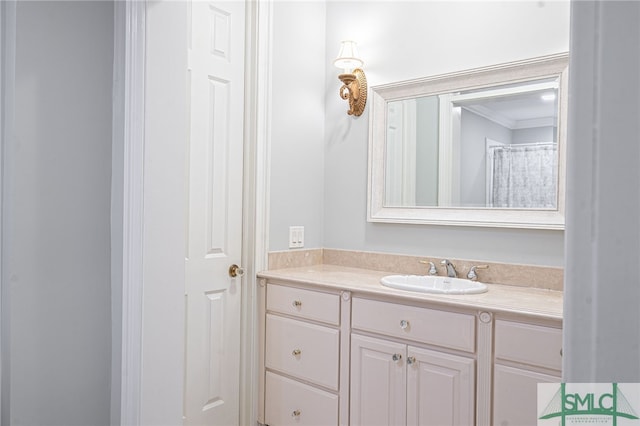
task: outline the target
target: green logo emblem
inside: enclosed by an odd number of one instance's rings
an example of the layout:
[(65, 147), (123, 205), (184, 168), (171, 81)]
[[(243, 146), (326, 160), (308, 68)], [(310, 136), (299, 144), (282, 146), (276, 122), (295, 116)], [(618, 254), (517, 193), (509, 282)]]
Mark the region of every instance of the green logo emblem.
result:
[(587, 387), (589, 391), (577, 392), (570, 392), (567, 390), (566, 383), (561, 383), (559, 388), (549, 403), (540, 415), (539, 419), (544, 420), (559, 417), (561, 420), (561, 425), (565, 426), (568, 417), (574, 417), (571, 423), (580, 423), (597, 418), (603, 420), (608, 416), (613, 425), (616, 426), (618, 418), (622, 418), (634, 420), (640, 419), (637, 414), (625, 396), (620, 390), (617, 383), (613, 383), (611, 390), (597, 392)]

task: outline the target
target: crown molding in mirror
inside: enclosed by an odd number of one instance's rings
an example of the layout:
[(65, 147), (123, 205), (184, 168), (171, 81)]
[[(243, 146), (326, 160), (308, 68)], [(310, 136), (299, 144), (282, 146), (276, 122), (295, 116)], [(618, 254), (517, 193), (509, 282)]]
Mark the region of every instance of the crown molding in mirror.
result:
[[(539, 229), (564, 230), (566, 134), (569, 54), (564, 53), (413, 80), (391, 83), (372, 87), (370, 108), (368, 173), (369, 177), (367, 220), (371, 222), (402, 223)], [(521, 82), (555, 76), (559, 78), (558, 121), (558, 192), (556, 209), (484, 208), (454, 207), (388, 207), (384, 205), (384, 176), (387, 103), (391, 101), (423, 96), (427, 96)]]

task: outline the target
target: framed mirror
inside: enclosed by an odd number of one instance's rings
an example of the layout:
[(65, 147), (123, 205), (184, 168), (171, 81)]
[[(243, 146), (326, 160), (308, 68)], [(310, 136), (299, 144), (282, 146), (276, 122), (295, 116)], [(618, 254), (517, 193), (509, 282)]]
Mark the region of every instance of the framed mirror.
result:
[(368, 221), (384, 222), (550, 229), (564, 229), (565, 157), (567, 98), (568, 54), (562, 54), (426, 78), (371, 87), (370, 115)]

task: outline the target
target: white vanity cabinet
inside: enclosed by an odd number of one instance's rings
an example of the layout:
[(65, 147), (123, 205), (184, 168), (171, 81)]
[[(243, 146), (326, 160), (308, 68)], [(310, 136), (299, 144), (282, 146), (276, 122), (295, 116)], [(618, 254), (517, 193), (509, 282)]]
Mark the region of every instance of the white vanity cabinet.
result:
[(290, 425), (320, 425), (327, 426), (339, 424), (340, 399), (341, 295), (337, 293), (324, 292), (269, 283), (266, 287), (266, 297), (264, 323), (264, 423), (271, 426)]
[[(537, 384), (541, 382), (560, 382), (562, 330), (560, 299), (557, 295), (516, 288), (495, 287), (483, 295), (452, 300), (417, 296), (413, 297), (380, 291), (379, 287), (362, 285), (352, 269), (328, 269), (317, 271), (305, 269), (292, 279), (282, 273), (259, 281), (260, 311), (260, 367), (258, 423), (270, 426), (374, 426), (378, 425), (445, 426), (524, 426), (537, 424)], [(522, 310), (514, 301), (524, 300)], [(556, 308), (544, 310), (552, 302)]]
[(537, 383), (561, 382), (562, 330), (559, 323), (555, 326), (543, 325), (530, 322), (501, 319), (497, 318), (495, 324), (493, 387), (493, 425), (513, 425), (524, 426), (537, 424), (536, 400), (537, 400)]
[(350, 425), (389, 425), (474, 425), (475, 395), (475, 315), (443, 311), (354, 297), (352, 301)]

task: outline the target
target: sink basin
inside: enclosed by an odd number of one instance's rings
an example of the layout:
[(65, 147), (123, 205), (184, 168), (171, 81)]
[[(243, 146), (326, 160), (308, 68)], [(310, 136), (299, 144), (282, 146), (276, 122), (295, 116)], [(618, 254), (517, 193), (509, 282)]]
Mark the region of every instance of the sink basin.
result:
[(390, 275), (381, 278), (381, 284), (387, 287), (415, 292), (445, 294), (472, 294), (483, 293), (488, 290), (486, 285), (482, 283), (465, 279), (436, 276), (406, 275)]

